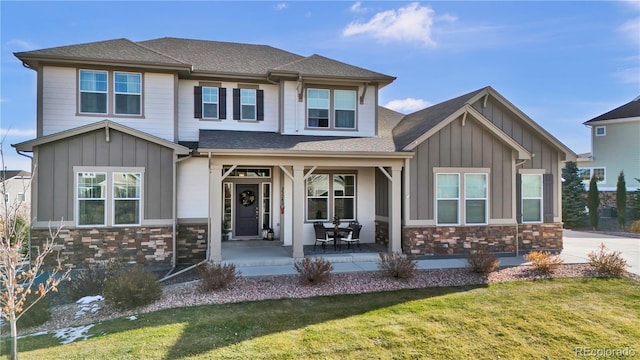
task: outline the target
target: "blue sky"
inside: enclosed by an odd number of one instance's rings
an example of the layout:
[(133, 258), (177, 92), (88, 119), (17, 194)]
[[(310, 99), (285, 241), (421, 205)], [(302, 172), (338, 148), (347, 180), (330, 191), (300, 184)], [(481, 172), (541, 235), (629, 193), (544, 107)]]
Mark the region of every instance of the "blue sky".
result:
[(490, 85), (573, 150), (580, 153), (590, 151), (589, 130), (581, 123), (640, 96), (640, 1), (598, 2), (484, 2), (480, 1), (392, 2), (295, 1), (277, 2), (176, 2), (162, 1), (58, 2), (4, 1), (0, 1), (0, 116), (6, 167), (29, 169), (29, 160), (17, 155), (9, 145), (35, 137), (36, 90), (36, 72), (25, 68), (12, 54), (16, 52), (118, 38), (140, 41), (166, 36), (272, 45), (305, 56), (317, 54), (397, 77), (395, 82), (380, 91), (380, 104), (408, 113), (485, 86)]

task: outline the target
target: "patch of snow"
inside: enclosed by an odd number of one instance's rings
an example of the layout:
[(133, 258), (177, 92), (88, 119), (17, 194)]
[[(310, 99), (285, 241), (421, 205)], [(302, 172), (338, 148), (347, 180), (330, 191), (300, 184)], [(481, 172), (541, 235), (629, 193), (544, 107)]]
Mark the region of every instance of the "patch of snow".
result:
[(137, 320), (137, 317), (134, 315), (131, 316), (127, 318), (132, 321)]
[(104, 298), (103, 297), (99, 295), (94, 295), (96, 296), (86, 296), (76, 301), (77, 304), (82, 305), (87, 305), (95, 302), (99, 302), (104, 300)]
[(84, 326), (71, 327), (55, 330), (53, 337), (61, 339), (61, 344), (68, 344), (76, 340), (80, 339), (85, 340), (92, 336), (85, 333), (92, 328), (96, 324), (92, 324)]
[(90, 313), (94, 314), (100, 310), (102, 302), (105, 301), (103, 297), (99, 295), (94, 296), (87, 296), (80, 299), (76, 302), (79, 307), (75, 314), (76, 319), (81, 317), (90, 312)]

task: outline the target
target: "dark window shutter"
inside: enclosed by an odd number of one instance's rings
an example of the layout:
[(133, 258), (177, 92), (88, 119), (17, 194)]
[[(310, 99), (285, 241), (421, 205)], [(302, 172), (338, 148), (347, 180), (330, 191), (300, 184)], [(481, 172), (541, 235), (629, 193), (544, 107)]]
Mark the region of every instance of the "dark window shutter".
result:
[(219, 88), (219, 119), (226, 119), (226, 88)]
[(194, 118), (202, 118), (202, 87), (200, 86), (195, 86), (194, 89)]
[(256, 90), (256, 95), (257, 117), (257, 121), (263, 121), (264, 119), (264, 90)]
[(238, 88), (234, 88), (233, 91), (233, 119), (236, 120), (240, 120), (240, 89)]
[(518, 224), (522, 223), (522, 175), (520, 174), (516, 174), (516, 219)]
[(553, 201), (554, 199), (553, 174), (543, 174), (543, 223), (553, 223)]

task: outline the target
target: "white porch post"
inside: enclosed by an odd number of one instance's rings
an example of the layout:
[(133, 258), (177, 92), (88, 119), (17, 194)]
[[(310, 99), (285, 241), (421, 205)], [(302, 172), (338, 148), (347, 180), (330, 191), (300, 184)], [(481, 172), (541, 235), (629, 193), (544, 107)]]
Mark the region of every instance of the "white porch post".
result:
[(401, 206), (402, 202), (401, 193), (401, 173), (402, 167), (398, 166), (393, 166), (391, 170), (392, 170), (389, 195), (390, 212), (389, 217), (389, 252), (401, 252)]
[(209, 187), (210, 191), (209, 212), (209, 260), (215, 262), (221, 262), (222, 260), (221, 240), (222, 222), (222, 165), (216, 164), (210, 164), (209, 178), (210, 182)]
[(304, 240), (303, 234), (304, 216), (305, 193), (304, 182), (304, 166), (296, 165), (293, 168), (293, 209), (292, 213), (293, 217), (292, 221), (293, 229), (293, 239), (292, 237), (293, 255), (294, 258), (304, 258), (304, 252), (303, 248)]

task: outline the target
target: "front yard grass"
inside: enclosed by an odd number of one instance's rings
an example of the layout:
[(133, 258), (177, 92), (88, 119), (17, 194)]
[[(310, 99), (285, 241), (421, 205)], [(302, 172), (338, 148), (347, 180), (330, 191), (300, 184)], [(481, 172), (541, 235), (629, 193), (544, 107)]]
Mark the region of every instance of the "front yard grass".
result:
[(636, 359), (640, 357), (640, 282), (625, 279), (577, 278), (499, 283), (483, 286), (434, 288), (298, 299), (275, 300), (171, 309), (141, 315), (134, 321), (119, 319), (98, 324), (90, 330), (91, 339), (58, 346), (51, 335), (21, 338), (19, 342), (20, 359), (343, 359), (576, 359), (576, 349), (625, 349), (634, 351)]

